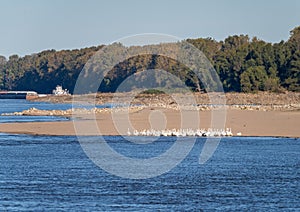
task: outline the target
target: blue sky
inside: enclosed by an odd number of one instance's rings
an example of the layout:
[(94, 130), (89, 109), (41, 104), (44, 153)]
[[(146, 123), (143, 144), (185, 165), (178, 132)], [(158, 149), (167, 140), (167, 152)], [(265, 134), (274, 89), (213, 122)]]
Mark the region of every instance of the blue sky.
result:
[(239, 34), (247, 34), (271, 42), (277, 42), (288, 39), (290, 30), (300, 25), (300, 1), (296, 0), (273, 1), (269, 0), (251, 0), (246, 1), (240, 0), (184, 0), (180, 1), (176, 0), (91, 0), (0, 0), (0, 18), (1, 22), (0, 29), (0, 55), (8, 56), (13, 54), (24, 55), (38, 52), (48, 49), (68, 49), (81, 48), (103, 44), (107, 44), (126, 36), (143, 33), (161, 33), (183, 38), (211, 37), (217, 40), (222, 40), (230, 35)]

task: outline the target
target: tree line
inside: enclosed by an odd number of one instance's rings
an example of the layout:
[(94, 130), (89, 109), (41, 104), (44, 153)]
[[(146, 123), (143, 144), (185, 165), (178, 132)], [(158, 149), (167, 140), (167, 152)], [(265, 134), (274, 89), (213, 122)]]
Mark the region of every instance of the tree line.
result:
[[(246, 92), (269, 91), (275, 92), (292, 91), (300, 91), (300, 26), (291, 30), (289, 40), (276, 43), (269, 43), (255, 37), (250, 39), (248, 35), (236, 35), (227, 37), (224, 41), (217, 41), (211, 38), (186, 39), (186, 41), (202, 51), (214, 67), (221, 81), (226, 92)], [(0, 90), (32, 90), (42, 93), (51, 93), (52, 89), (58, 84), (71, 91), (73, 91), (77, 78), (87, 62), (98, 51), (105, 46), (100, 44), (100, 46), (81, 49), (56, 51), (52, 50), (43, 51), (39, 53), (20, 57), (17, 55), (12, 55), (7, 60), (4, 56), (0, 56)], [(147, 69), (162, 69), (178, 76), (194, 91), (204, 90), (200, 79), (189, 69), (177, 61), (158, 55), (138, 55), (116, 65), (105, 77), (98, 90), (102, 92), (114, 92), (117, 88), (119, 84), (129, 76)], [(156, 45), (150, 45), (149, 48), (154, 48)], [(139, 47), (130, 47), (138, 50)], [(169, 44), (165, 44), (164, 48), (169, 46)]]

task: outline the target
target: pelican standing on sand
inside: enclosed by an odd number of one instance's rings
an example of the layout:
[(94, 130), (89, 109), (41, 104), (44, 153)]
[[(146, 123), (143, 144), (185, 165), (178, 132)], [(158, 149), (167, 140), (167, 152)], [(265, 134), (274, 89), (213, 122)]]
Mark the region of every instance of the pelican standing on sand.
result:
[[(153, 130), (155, 129), (148, 130), (144, 129), (140, 131), (134, 130), (132, 134), (129, 129), (128, 127), (127, 135), (129, 136), (133, 135), (134, 136), (163, 136), (167, 137), (171, 136), (182, 137), (186, 136), (199, 137), (216, 137), (233, 136), (233, 134), (231, 130), (231, 128), (221, 129), (216, 129), (208, 128), (207, 130), (203, 129), (195, 129), (197, 130), (191, 129), (183, 129), (175, 130), (177, 129), (168, 130), (170, 129), (160, 130)], [(242, 134), (243, 133), (239, 132), (238, 131), (237, 136), (241, 136)]]

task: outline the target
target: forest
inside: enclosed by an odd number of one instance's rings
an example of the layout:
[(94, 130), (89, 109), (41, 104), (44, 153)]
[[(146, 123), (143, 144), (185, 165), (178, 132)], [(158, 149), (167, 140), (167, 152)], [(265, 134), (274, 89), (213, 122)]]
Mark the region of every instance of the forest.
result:
[[(211, 63), (219, 76), (225, 92), (254, 92), (261, 91), (280, 92), (291, 91), (300, 92), (300, 26), (290, 31), (290, 36), (288, 40), (277, 43), (269, 43), (255, 37), (251, 38), (247, 35), (237, 35), (229, 36), (223, 41), (217, 41), (211, 38), (207, 38), (187, 39), (186, 41), (202, 51)], [(11, 55), (8, 59), (0, 55), (0, 90), (32, 90), (41, 93), (51, 93), (54, 88), (58, 85), (62, 85), (72, 93), (77, 79), (80, 73), (90, 58), (99, 50), (105, 46), (100, 44), (99, 46), (72, 50), (64, 50), (60, 51), (50, 50), (43, 51), (39, 53), (20, 57), (17, 55)], [(130, 75), (146, 69), (162, 69), (179, 76), (191, 90), (197, 91), (201, 90), (206, 91), (201, 84), (201, 80), (191, 73), (189, 69), (176, 61), (157, 55), (142, 55), (131, 58), (116, 65), (111, 72), (108, 73), (98, 90), (100, 92), (114, 92), (120, 83)]]

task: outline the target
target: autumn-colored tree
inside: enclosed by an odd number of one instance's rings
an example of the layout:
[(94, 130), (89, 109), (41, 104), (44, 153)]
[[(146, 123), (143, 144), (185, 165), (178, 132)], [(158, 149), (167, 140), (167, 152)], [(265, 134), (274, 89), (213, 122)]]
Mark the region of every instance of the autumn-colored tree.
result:
[[(187, 39), (186, 41), (203, 52), (215, 69), (223, 85), (225, 91), (248, 92), (255, 92), (259, 90), (277, 91), (281, 91), (285, 89), (292, 91), (300, 91), (300, 26), (291, 30), (289, 40), (276, 43), (268, 43), (255, 37), (250, 39), (248, 35), (235, 35), (227, 37), (224, 41), (217, 41), (211, 38), (207, 38)], [(40, 93), (50, 93), (57, 84), (61, 84), (72, 92), (79, 74), (88, 61), (96, 52), (104, 47), (102, 46), (71, 50), (61, 50), (63, 51), (49, 50), (43, 51), (39, 53), (20, 57), (17, 55), (12, 55), (8, 59), (0, 55), (0, 90), (34, 90)], [(161, 55), (138, 55), (141, 48), (171, 50), (174, 44), (170, 43), (153, 45), (149, 45), (145, 47), (136, 46), (130, 47), (125, 47), (116, 42), (105, 56), (106, 62), (129, 51), (137, 54), (135, 57), (128, 59), (117, 64), (108, 72), (100, 86), (92, 84), (88, 86), (99, 86), (95, 89), (104, 92), (114, 92), (122, 82), (128, 77), (134, 74), (150, 69), (157, 69), (164, 70), (176, 76), (189, 87), (195, 91), (204, 90), (203, 81), (210, 82), (209, 85), (212, 88), (216, 86), (215, 77), (210, 77), (206, 75), (197, 76), (189, 68), (175, 60)], [(99, 65), (93, 64), (89, 66), (91, 76), (92, 80), (97, 78), (97, 69)], [(170, 86), (171, 82), (157, 78), (156, 85)], [(141, 77), (136, 85), (132, 82), (132, 89), (138, 84), (142, 84), (145, 79)], [(193, 56), (189, 55), (187, 59)]]

